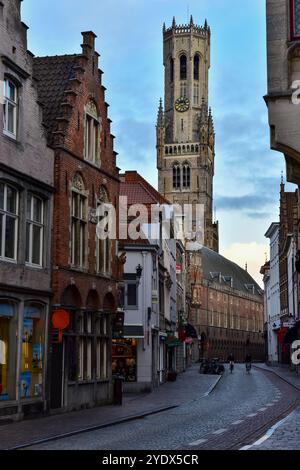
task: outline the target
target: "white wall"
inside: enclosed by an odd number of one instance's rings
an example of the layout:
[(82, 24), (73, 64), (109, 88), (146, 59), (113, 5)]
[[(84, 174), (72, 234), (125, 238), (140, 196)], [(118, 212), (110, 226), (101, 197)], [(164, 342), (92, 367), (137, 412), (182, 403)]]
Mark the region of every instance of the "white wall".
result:
[(280, 297), (279, 274), (279, 225), (274, 225), (272, 230), (269, 230), (270, 248), (270, 277), (269, 284), (267, 287), (268, 292), (267, 295), (268, 327), (268, 357), (270, 362), (274, 363), (278, 362), (277, 333), (274, 324), (278, 325), (280, 318)]

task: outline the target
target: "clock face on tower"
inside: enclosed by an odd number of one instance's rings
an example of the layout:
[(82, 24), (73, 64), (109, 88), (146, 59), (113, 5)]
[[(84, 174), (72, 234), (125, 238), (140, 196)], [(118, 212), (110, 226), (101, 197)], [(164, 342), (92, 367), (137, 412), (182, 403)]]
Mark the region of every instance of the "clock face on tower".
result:
[(182, 98), (178, 98), (175, 103), (175, 107), (176, 111), (181, 112), (185, 112), (189, 110), (190, 104), (189, 100), (188, 98), (180, 97)]

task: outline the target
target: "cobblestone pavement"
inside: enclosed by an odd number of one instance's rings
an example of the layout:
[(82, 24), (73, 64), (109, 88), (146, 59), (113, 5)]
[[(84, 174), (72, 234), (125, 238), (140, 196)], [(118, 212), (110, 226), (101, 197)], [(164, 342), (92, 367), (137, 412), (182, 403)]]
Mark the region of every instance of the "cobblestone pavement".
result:
[(249, 448), (252, 450), (300, 450), (300, 406), (295, 411), (290, 414), (274, 431), (272, 435), (266, 440), (260, 444), (256, 446)]
[(199, 364), (194, 365), (184, 373), (179, 375), (176, 382), (171, 383), (167, 383), (161, 386), (152, 393), (143, 395), (133, 395), (129, 394), (123, 398), (123, 406), (105, 406), (32, 420), (28, 420), (17, 423), (2, 425), (0, 427), (0, 449), (10, 449), (15, 447), (45, 439), (51, 438), (60, 434), (73, 433), (86, 428), (103, 426), (141, 416), (148, 413), (154, 413), (162, 409), (177, 406), (205, 395), (214, 387), (219, 380), (220, 376), (209, 376), (198, 374)]
[[(33, 447), (37, 449), (78, 449), (127, 450), (163, 450), (186, 449), (192, 450), (205, 449), (220, 449), (239, 448), (247, 444), (251, 444), (279, 419), (293, 407), (300, 403), (299, 399), (300, 393), (272, 374), (261, 370), (252, 370), (251, 374), (246, 374), (243, 366), (236, 365), (234, 373), (226, 372), (216, 389), (207, 397), (189, 401), (175, 409), (142, 419), (100, 430)], [(192, 383), (186, 389), (188, 393)]]

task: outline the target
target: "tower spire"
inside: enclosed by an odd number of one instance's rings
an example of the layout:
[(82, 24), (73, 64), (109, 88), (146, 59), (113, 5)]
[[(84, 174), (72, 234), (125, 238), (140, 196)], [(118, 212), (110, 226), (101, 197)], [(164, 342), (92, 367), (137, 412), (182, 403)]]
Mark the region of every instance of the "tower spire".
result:
[(176, 26), (176, 20), (174, 15), (173, 17), (172, 26), (173, 30)]
[(190, 18), (190, 25), (193, 26), (194, 24), (193, 19), (193, 15), (191, 15)]
[(158, 115), (157, 122), (158, 127), (163, 127), (164, 125), (164, 114), (163, 107), (162, 98), (160, 98), (159, 105)]

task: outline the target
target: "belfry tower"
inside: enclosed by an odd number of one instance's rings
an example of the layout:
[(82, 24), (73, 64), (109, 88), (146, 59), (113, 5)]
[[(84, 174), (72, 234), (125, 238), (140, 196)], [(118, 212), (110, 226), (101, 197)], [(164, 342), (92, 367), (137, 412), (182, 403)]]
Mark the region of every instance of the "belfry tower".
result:
[(195, 25), (192, 16), (188, 25), (176, 25), (175, 17), (170, 28), (163, 27), (165, 82), (165, 91), (164, 104), (160, 101), (157, 124), (157, 163), (160, 193), (172, 203), (182, 204), (204, 204), (205, 211), (204, 244), (215, 251), (219, 249), (218, 223), (213, 221), (213, 187), (215, 148), (215, 135), (212, 114), (208, 106), (208, 77), (210, 65), (210, 46), (211, 32), (206, 20), (203, 27)]

